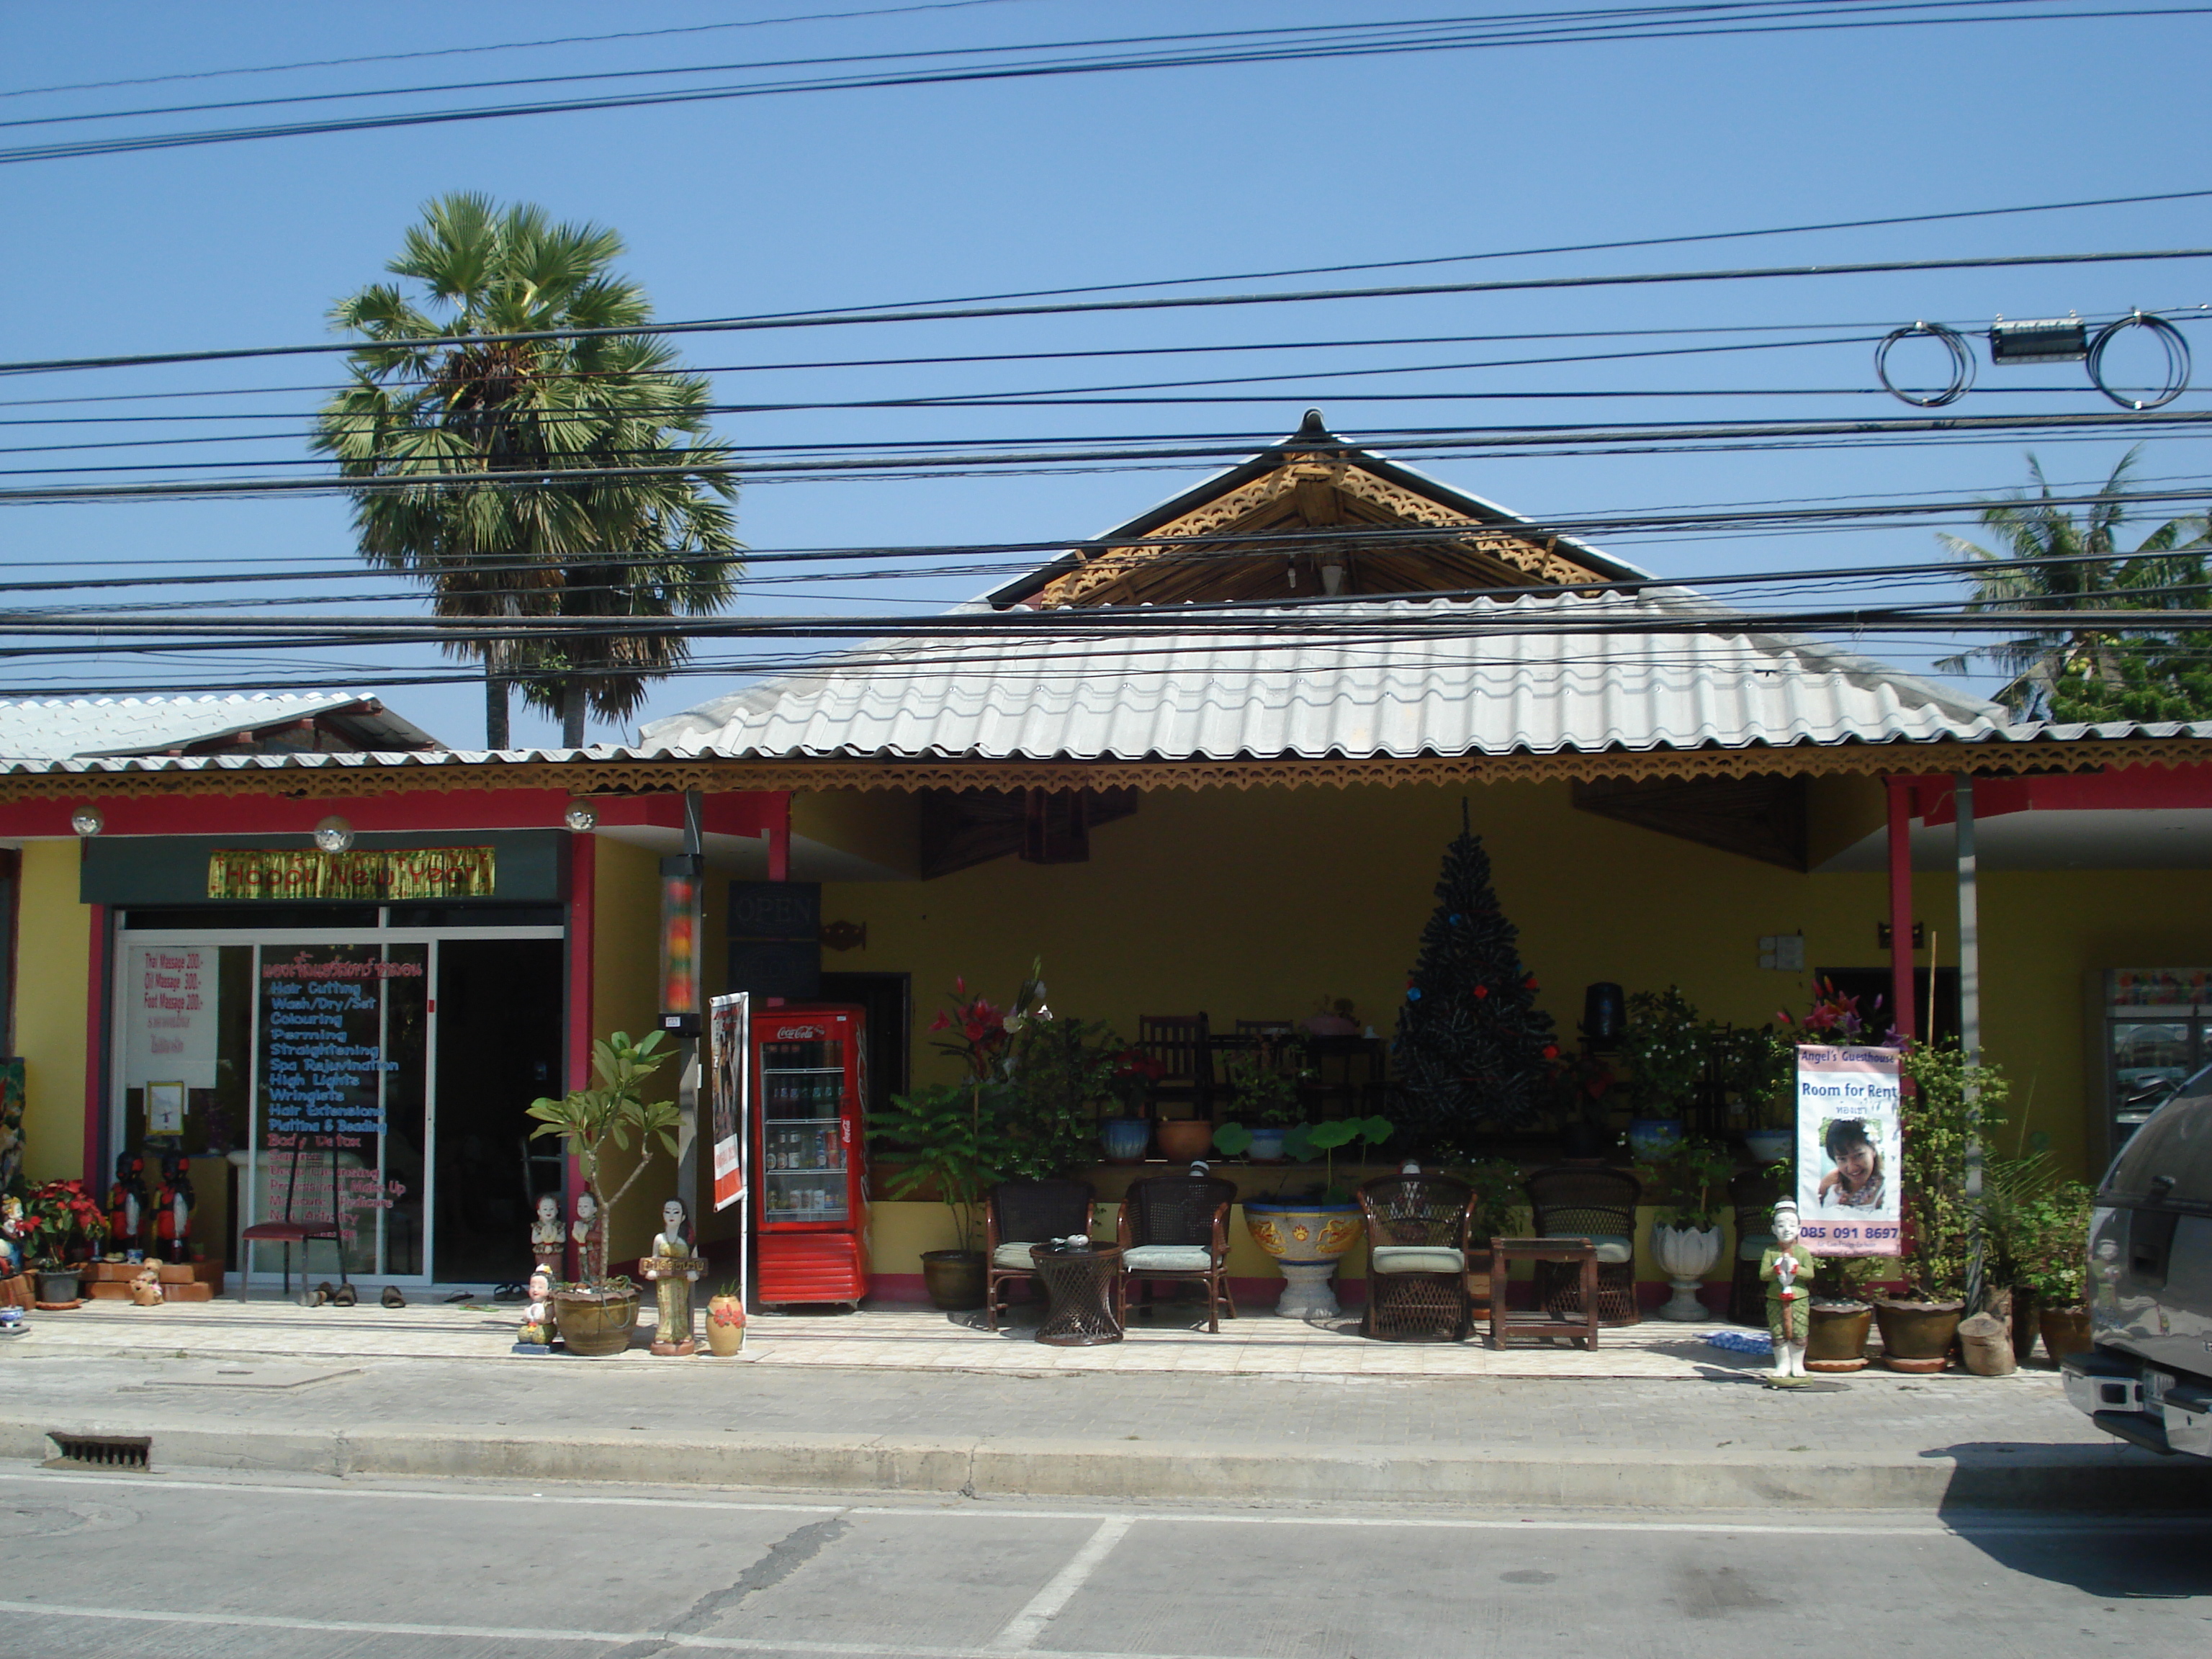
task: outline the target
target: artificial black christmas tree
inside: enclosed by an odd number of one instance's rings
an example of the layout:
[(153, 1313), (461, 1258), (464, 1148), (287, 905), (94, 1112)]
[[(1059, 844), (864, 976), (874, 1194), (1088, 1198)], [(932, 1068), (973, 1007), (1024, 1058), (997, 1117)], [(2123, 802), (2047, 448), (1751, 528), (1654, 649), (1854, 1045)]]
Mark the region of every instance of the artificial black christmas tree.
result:
[(1558, 1055), (1552, 1018), (1535, 1006), (1536, 981), (1519, 959), (1516, 928), (1505, 919), (1491, 884), (1491, 860), (1470, 828), (1463, 801), (1462, 833), (1448, 847), (1436, 893), (1439, 902), (1422, 935), (1419, 957), (1407, 984), (1391, 1052), (1402, 1091), (1403, 1142), (1424, 1155), (1465, 1156), (1478, 1124), (1519, 1128), (1536, 1119), (1547, 1102), (1553, 1063)]

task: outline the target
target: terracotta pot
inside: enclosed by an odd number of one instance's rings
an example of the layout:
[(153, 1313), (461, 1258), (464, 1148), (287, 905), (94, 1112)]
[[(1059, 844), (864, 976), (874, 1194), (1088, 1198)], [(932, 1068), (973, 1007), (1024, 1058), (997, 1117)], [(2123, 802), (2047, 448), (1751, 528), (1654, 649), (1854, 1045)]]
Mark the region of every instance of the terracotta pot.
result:
[(941, 1249), (921, 1252), (925, 1286), (933, 1306), (943, 1311), (963, 1311), (982, 1308), (986, 1299), (986, 1258), (981, 1251)]
[(1170, 1163), (1183, 1163), (1206, 1158), (1212, 1152), (1214, 1125), (1211, 1119), (1197, 1118), (1183, 1120), (1163, 1120), (1155, 1126), (1154, 1138), (1161, 1155)]
[(2038, 1334), (2038, 1298), (2033, 1291), (2024, 1288), (2014, 1288), (2011, 1293), (2011, 1321), (2013, 1346), (2016, 1363), (2025, 1364), (2033, 1358)]
[(718, 1294), (710, 1298), (707, 1306), (706, 1333), (709, 1352), (716, 1357), (734, 1357), (742, 1350), (747, 1322), (743, 1304), (738, 1297)]
[(1942, 1371), (1948, 1364), (1964, 1310), (1964, 1301), (1921, 1302), (1876, 1297), (1874, 1305), (1883, 1342), (1883, 1364), (1890, 1370), (1913, 1375)]
[(1808, 1372), (1848, 1372), (1861, 1370), (1869, 1363), (1864, 1351), (1875, 1312), (1871, 1305), (1862, 1301), (1814, 1301), (1810, 1307), (1804, 1365)]
[(636, 1323), (641, 1294), (634, 1289), (600, 1291), (556, 1290), (554, 1296), (557, 1331), (568, 1352), (585, 1357), (610, 1357), (627, 1351)]
[(2094, 1345), (2090, 1315), (2085, 1307), (2040, 1309), (2037, 1320), (2046, 1355), (2054, 1365), (2059, 1364), (2068, 1354), (2088, 1352)]

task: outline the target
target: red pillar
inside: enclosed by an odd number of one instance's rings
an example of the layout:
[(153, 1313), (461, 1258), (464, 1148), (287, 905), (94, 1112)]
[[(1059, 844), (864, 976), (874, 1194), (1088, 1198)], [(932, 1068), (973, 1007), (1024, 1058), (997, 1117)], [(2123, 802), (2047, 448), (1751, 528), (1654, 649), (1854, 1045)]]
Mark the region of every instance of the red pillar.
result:
[[(571, 837), (567, 979), (567, 1061), (569, 1091), (588, 1088), (593, 1080), (592, 1065), (595, 927), (596, 838), (589, 833)], [(580, 1158), (570, 1155), (564, 1182), (569, 1206), (584, 1188)]]
[(1912, 928), (1913, 921), (1911, 829), (1913, 814), (1913, 784), (1909, 779), (1893, 777), (1885, 780), (1887, 790), (1887, 854), (1893, 1019), (1901, 1036), (1909, 1039), (1917, 1034), (1917, 997), (1914, 988)]
[(111, 1013), (109, 997), (111, 981), (111, 909), (105, 904), (88, 906), (89, 939), (85, 1072), (86, 1104), (83, 1138), (83, 1179), (89, 1191), (102, 1195), (102, 1153), (107, 1109), (107, 1041)]

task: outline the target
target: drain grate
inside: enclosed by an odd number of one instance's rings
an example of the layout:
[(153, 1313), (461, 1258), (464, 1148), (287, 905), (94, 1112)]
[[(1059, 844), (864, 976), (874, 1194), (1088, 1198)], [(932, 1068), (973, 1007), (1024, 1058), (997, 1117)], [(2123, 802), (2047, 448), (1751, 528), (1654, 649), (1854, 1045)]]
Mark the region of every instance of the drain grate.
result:
[(151, 1438), (143, 1437), (87, 1436), (50, 1433), (49, 1438), (56, 1448), (56, 1455), (46, 1461), (46, 1467), (98, 1468), (143, 1469), (149, 1467)]

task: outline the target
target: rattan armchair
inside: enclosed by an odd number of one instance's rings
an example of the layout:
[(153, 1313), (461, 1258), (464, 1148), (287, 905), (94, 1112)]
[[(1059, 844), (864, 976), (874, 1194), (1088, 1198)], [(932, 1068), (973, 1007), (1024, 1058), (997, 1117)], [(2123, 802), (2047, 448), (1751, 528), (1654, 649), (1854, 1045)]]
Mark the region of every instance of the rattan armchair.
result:
[(1362, 1334), (1383, 1340), (1434, 1335), (1457, 1341), (1467, 1335), (1472, 1319), (1466, 1276), (1475, 1194), (1469, 1183), (1441, 1175), (1402, 1175), (1370, 1180), (1357, 1189), (1369, 1243), (1367, 1298)]
[[(1641, 1182), (1625, 1171), (1594, 1167), (1562, 1166), (1532, 1172), (1524, 1182), (1536, 1236), (1543, 1237), (1588, 1237), (1597, 1249), (1598, 1316), (1601, 1325), (1626, 1325), (1641, 1322), (1635, 1296), (1633, 1272), (1636, 1212), (1641, 1193)], [(1557, 1316), (1581, 1311), (1580, 1280), (1571, 1264), (1535, 1263), (1537, 1304)]]
[(1735, 1221), (1735, 1253), (1728, 1316), (1732, 1322), (1761, 1327), (1765, 1323), (1765, 1291), (1757, 1273), (1761, 1254), (1775, 1243), (1771, 1229), (1772, 1208), (1781, 1194), (1779, 1180), (1758, 1170), (1741, 1171), (1730, 1179), (1727, 1188)]
[(991, 1189), (986, 1208), (987, 1323), (994, 1332), (1005, 1307), (1004, 1287), (1015, 1279), (1033, 1279), (1036, 1274), (1030, 1249), (1054, 1239), (1090, 1233), (1095, 1194), (1091, 1183), (1072, 1180), (1002, 1182)]
[(1138, 1283), (1147, 1303), (1152, 1280), (1182, 1281), (1204, 1285), (1207, 1299), (1208, 1330), (1218, 1334), (1222, 1309), (1232, 1318), (1237, 1315), (1226, 1280), (1227, 1224), (1237, 1193), (1234, 1182), (1219, 1177), (1185, 1175), (1147, 1178), (1132, 1182), (1121, 1205), (1117, 1226), (1117, 1242), (1122, 1251), (1125, 1283)]

